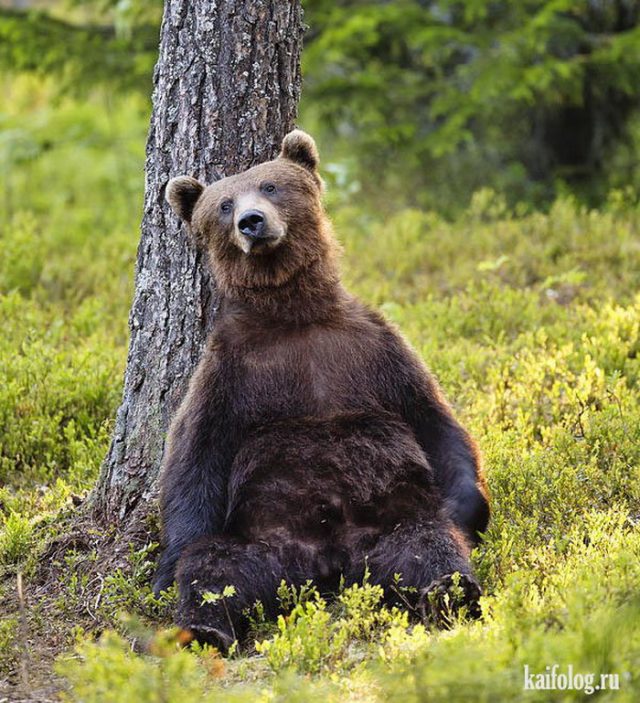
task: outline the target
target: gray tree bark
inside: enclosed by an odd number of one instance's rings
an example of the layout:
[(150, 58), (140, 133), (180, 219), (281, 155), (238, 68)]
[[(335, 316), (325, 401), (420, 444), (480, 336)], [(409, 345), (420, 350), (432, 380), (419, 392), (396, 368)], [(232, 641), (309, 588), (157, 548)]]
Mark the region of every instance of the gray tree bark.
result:
[(164, 188), (170, 177), (187, 173), (207, 183), (276, 156), (282, 137), (293, 127), (301, 85), (299, 62), (303, 31), (302, 12), (299, 0), (166, 0), (160, 39), (159, 57), (154, 74), (153, 108), (147, 145), (145, 200), (137, 262), (135, 294), (129, 321), (131, 337), (121, 406), (118, 411), (111, 446), (89, 504), (97, 521), (124, 526), (134, 516), (145, 514), (156, 495), (156, 485), (168, 423), (182, 397), (211, 325), (215, 323), (217, 300), (214, 283), (203, 268), (203, 257), (196, 250), (164, 200)]

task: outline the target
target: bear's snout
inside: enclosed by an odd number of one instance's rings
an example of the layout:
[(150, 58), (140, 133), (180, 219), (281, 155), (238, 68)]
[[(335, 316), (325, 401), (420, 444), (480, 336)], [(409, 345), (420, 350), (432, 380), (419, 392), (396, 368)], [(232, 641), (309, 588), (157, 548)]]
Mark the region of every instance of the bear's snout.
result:
[(262, 254), (276, 247), (284, 235), (285, 229), (277, 213), (267, 202), (263, 208), (256, 208), (254, 204), (245, 203), (243, 208), (240, 202), (239, 212), (235, 226), (235, 235), (236, 243), (245, 254), (258, 253)]
[(267, 236), (265, 225), (266, 219), (265, 215), (261, 210), (246, 210), (240, 217), (238, 223), (238, 229), (243, 235), (251, 239), (261, 239)]

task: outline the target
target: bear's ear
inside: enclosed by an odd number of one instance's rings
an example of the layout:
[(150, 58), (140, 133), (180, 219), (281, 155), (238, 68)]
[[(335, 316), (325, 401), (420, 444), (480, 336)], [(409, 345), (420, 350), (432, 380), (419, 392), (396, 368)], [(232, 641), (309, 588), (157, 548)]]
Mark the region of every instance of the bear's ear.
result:
[(195, 206), (203, 191), (205, 186), (195, 179), (188, 176), (180, 176), (172, 179), (168, 182), (165, 192), (165, 197), (175, 214), (190, 224)]
[(319, 161), (319, 154), (315, 142), (312, 137), (302, 130), (297, 129), (292, 131), (284, 137), (281, 150), (280, 157), (287, 159), (302, 166), (315, 173), (318, 167)]

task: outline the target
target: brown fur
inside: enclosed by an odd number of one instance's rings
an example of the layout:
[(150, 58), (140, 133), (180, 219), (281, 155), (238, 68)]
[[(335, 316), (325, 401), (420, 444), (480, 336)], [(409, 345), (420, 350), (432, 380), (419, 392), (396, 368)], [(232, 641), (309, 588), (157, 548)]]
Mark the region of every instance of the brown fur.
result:
[[(297, 131), (285, 139), (280, 158), (205, 187), (193, 206), (189, 199), (199, 188), (179, 178), (168, 185), (167, 198), (178, 213), (188, 213), (194, 238), (206, 251), (223, 299), (217, 323), (182, 406), (172, 424), (163, 466), (161, 502), (165, 550), (157, 573), (156, 590), (168, 586), (178, 565), (181, 623), (205, 632), (212, 628), (223, 641), (229, 634), (211, 608), (200, 608), (201, 592), (233, 583), (240, 594), (234, 602), (239, 623), (242, 608), (258, 598), (273, 606), (275, 588), (282, 577), (300, 582), (312, 577), (330, 591), (341, 577), (361, 579), (367, 558), (374, 579), (388, 586), (394, 573), (403, 572), (406, 584), (423, 588), (456, 570), (469, 575), (468, 550), (488, 521), (486, 490), (475, 445), (454, 418), (434, 379), (402, 338), (384, 319), (344, 291), (338, 273), (339, 250), (322, 206), (317, 150), (309, 135)], [(263, 240), (247, 243), (242, 227), (244, 212), (259, 212), (264, 218)]]

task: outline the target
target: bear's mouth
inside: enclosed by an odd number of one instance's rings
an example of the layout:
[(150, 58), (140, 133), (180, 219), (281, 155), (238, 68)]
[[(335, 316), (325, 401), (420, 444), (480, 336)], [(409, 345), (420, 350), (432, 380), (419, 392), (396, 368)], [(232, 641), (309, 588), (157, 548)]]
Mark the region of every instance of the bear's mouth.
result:
[(263, 255), (268, 253), (278, 247), (284, 237), (285, 233), (284, 228), (280, 231), (275, 232), (272, 230), (262, 233), (258, 236), (252, 236), (236, 230), (236, 243), (245, 255)]
[(275, 248), (280, 238), (275, 236), (269, 236), (256, 239), (252, 239), (244, 237), (245, 241), (245, 247), (242, 247), (246, 254), (263, 254)]

